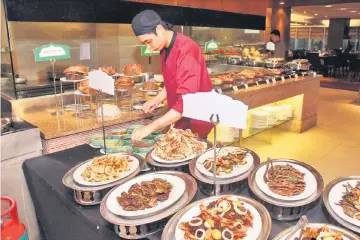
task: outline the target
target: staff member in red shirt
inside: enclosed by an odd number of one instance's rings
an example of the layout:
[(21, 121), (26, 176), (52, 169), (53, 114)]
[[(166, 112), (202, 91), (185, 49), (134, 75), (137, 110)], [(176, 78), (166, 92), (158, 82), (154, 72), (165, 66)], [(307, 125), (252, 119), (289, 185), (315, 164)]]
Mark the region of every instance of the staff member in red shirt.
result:
[(176, 128), (186, 129), (190, 129), (202, 138), (206, 138), (213, 126), (211, 123), (201, 121), (182, 117), (183, 109), (183, 103), (182, 96), (189, 93), (204, 92), (209, 92), (213, 90), (212, 85), (201, 49), (193, 40), (184, 35), (173, 30), (171, 24), (164, 22), (158, 14), (152, 10), (145, 10), (136, 15), (132, 21), (132, 28), (139, 41), (153, 51), (162, 51), (160, 56), (162, 73), (164, 77), (165, 87), (157, 96), (144, 104), (143, 111), (146, 113), (152, 112), (160, 103), (167, 99), (168, 105), (170, 110), (162, 117), (145, 126), (134, 131), (132, 137), (133, 142), (139, 141), (153, 132), (174, 123)]

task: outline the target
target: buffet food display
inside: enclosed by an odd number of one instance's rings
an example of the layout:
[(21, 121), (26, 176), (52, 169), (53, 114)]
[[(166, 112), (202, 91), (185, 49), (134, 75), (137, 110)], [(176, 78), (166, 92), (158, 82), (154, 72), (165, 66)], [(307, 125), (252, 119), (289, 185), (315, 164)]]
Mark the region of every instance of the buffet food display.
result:
[(271, 216), (276, 219), (281, 220), (295, 220), (306, 214), (307, 211), (321, 195), (323, 190), (324, 184), (321, 175), (312, 167), (302, 162), (288, 159), (278, 159), (274, 160), (269, 160), (261, 164), (252, 171), (248, 179), (248, 183), (251, 190), (265, 207), (269, 210)]
[(65, 76), (66, 80), (81, 80), (85, 78), (88, 72), (86, 67), (82, 66), (73, 66), (66, 68), (64, 71)]
[(360, 176), (355, 176), (351, 177), (341, 177), (336, 179), (329, 183), (325, 189), (323, 194), (323, 198), (324, 204), (327, 210), (333, 219), (343, 226), (359, 234), (360, 234)]
[(271, 220), (268, 212), (261, 204), (251, 199), (235, 195), (227, 195), (223, 196), (210, 197), (194, 203), (188, 206), (173, 216), (165, 227), (162, 237), (163, 240), (168, 240), (173, 239), (178, 240), (187, 239), (192, 240), (199, 239), (238, 240), (267, 239), (270, 233)]
[(273, 240), (331, 240), (358, 240), (359, 238), (357, 235), (347, 230), (333, 225), (322, 223), (306, 223), (303, 229), (298, 229), (294, 233), (294, 227), (289, 228), (278, 234)]
[(196, 136), (189, 130), (176, 129), (172, 125), (169, 130), (166, 134), (164, 138), (158, 140), (152, 153), (152, 157), (159, 162), (179, 162), (186, 161), (193, 158), (198, 154), (203, 152), (207, 148), (207, 144), (205, 142), (198, 140)]

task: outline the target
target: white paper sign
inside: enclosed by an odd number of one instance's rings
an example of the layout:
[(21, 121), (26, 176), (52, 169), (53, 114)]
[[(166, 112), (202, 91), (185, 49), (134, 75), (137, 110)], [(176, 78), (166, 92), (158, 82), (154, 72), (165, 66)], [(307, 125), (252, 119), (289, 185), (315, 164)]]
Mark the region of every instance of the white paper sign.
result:
[(244, 84), (246, 90), (247, 88), (248, 90), (248, 84)]
[(115, 94), (114, 83), (114, 79), (102, 71), (100, 70), (95, 70), (97, 71), (93, 71), (89, 72), (89, 87), (97, 90), (101, 90), (103, 92), (108, 94), (113, 95)]
[(233, 90), (236, 91), (238, 91), (238, 87), (237, 86), (233, 86)]
[(225, 126), (234, 127), (241, 129), (246, 129), (246, 115), (248, 108), (248, 106), (239, 101), (234, 100), (228, 96), (219, 94), (214, 91), (212, 92), (189, 94), (183, 96), (183, 104), (184, 108), (183, 112), (183, 116), (194, 119), (210, 122), (210, 118), (213, 113), (215, 117), (217, 113), (219, 115), (220, 123)]
[(315, 72), (313, 72), (313, 77), (316, 77), (317, 75), (317, 73)]
[(217, 91), (221, 94), (223, 93), (222, 89), (220, 87)]
[(266, 79), (266, 84), (269, 85), (270, 84), (269, 79)]
[(273, 78), (272, 79), (273, 84), (276, 84), (276, 80), (277, 79)]
[(81, 43), (80, 46), (80, 60), (89, 60), (90, 58), (90, 43), (86, 42), (87, 43)]
[(281, 76), (282, 83), (284, 83), (285, 79), (285, 77), (283, 76)]

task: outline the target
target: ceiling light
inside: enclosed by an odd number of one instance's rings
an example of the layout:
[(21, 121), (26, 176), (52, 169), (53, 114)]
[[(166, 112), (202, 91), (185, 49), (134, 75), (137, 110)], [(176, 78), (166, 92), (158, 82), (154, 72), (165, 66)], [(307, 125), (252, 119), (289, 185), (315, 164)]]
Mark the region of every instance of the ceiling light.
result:
[(346, 8), (342, 8), (339, 10), (346, 10)]
[(349, 12), (355, 13), (357, 11), (351, 11)]
[(304, 11), (305, 14), (308, 12)]
[(284, 5), (285, 3), (286, 2), (281, 2), (278, 4)]
[(327, 18), (329, 16), (324, 16)]
[(325, 7), (329, 8), (333, 6), (331, 5), (326, 5)]
[(315, 17), (316, 16), (319, 14), (315, 13)]

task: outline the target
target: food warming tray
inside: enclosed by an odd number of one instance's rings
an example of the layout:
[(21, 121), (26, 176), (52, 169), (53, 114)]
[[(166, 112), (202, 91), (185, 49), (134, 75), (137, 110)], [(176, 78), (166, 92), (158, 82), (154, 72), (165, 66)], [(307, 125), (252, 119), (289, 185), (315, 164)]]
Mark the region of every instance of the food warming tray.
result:
[[(345, 229), (340, 228), (329, 224), (321, 223), (309, 223), (309, 225), (324, 225), (328, 226), (330, 230), (339, 231), (343, 232), (345, 237), (349, 240), (360, 240), (360, 238), (358, 237), (353, 233)], [(289, 234), (292, 229), (292, 227), (286, 229), (277, 235), (273, 240), (281, 240), (285, 239), (285, 237)]]
[[(260, 163), (260, 159), (258, 155), (254, 152), (245, 148), (241, 148), (248, 151), (252, 155), (253, 159), (253, 166), (247, 171), (235, 177), (231, 178), (222, 179), (218, 178), (216, 180), (218, 186), (219, 192), (216, 194), (225, 194), (238, 193), (246, 187), (247, 182), (246, 180), (253, 169), (257, 167)], [(196, 166), (197, 158), (196, 158), (191, 161), (189, 165), (189, 169), (191, 173), (198, 181), (200, 187), (200, 191), (207, 196), (211, 196), (215, 194), (216, 187), (214, 184), (214, 178), (207, 176), (203, 174), (198, 170)], [(211, 149), (207, 151), (212, 151)]]
[[(271, 229), (272, 221), (268, 212), (264, 206), (263, 206), (258, 202), (246, 197), (234, 195), (235, 196), (241, 201), (242, 201), (251, 205), (258, 211), (261, 217), (262, 221), (262, 229), (260, 234), (257, 240), (264, 240), (268, 238), (270, 234)], [(161, 240), (174, 240), (175, 233), (177, 225), (182, 216), (188, 211), (195, 206), (206, 200), (214, 200), (220, 197), (216, 196), (213, 196), (208, 198), (197, 201), (187, 206), (172, 217), (169, 221), (164, 229)]]
[(303, 199), (295, 201), (286, 201), (274, 198), (269, 196), (262, 191), (257, 184), (255, 179), (256, 173), (261, 167), (267, 164), (267, 162), (264, 162), (256, 167), (250, 174), (248, 181), (249, 186), (252, 192), (267, 209), (272, 217), (273, 218), (282, 221), (289, 221), (299, 219), (302, 215), (306, 215), (307, 210), (312, 206), (322, 193), (324, 187), (324, 183), (322, 177), (319, 172), (309, 165), (305, 163), (298, 161), (290, 159), (272, 159), (274, 163), (278, 161), (286, 163), (290, 163), (297, 164), (305, 168), (311, 172), (314, 176), (316, 180), (317, 184), (317, 189), (310, 197)]
[(141, 171), (143, 167), (145, 162), (144, 158), (137, 154), (133, 154), (131, 155), (139, 160), (139, 165), (137, 169), (131, 174), (126, 177), (110, 183), (98, 186), (83, 186), (76, 183), (73, 178), (73, 174), (76, 170), (79, 167), (85, 163), (92, 161), (92, 159), (78, 164), (67, 172), (64, 176), (62, 180), (63, 184), (69, 188), (73, 189), (74, 198), (77, 203), (81, 205), (98, 205), (106, 194), (111, 188), (115, 186), (123, 183), (137, 175)]
[(334, 180), (329, 183), (326, 187), (323, 193), (323, 201), (326, 208), (330, 215), (335, 221), (348, 229), (349, 229), (360, 234), (360, 227), (356, 226), (340, 217), (332, 208), (330, 205), (329, 199), (329, 195), (332, 188), (339, 183), (344, 181), (355, 180), (359, 180), (360, 182), (360, 176), (350, 176), (348, 177), (341, 177)]
[(161, 172), (148, 173), (151, 175), (155, 175), (164, 174), (171, 175), (179, 177), (184, 180), (186, 185), (186, 189), (184, 193), (180, 199), (171, 206), (165, 209), (158, 214), (140, 218), (138, 219), (130, 219), (115, 215), (108, 210), (106, 206), (106, 202), (108, 197), (114, 189), (108, 192), (101, 203), (100, 208), (100, 212), (103, 218), (114, 225), (115, 231), (119, 237), (127, 239), (140, 239), (144, 238), (149, 237), (156, 234), (162, 230), (171, 216), (177, 212), (185, 206), (192, 201), (197, 191), (197, 185), (195, 179), (189, 175), (185, 173), (173, 171), (159, 171)]

